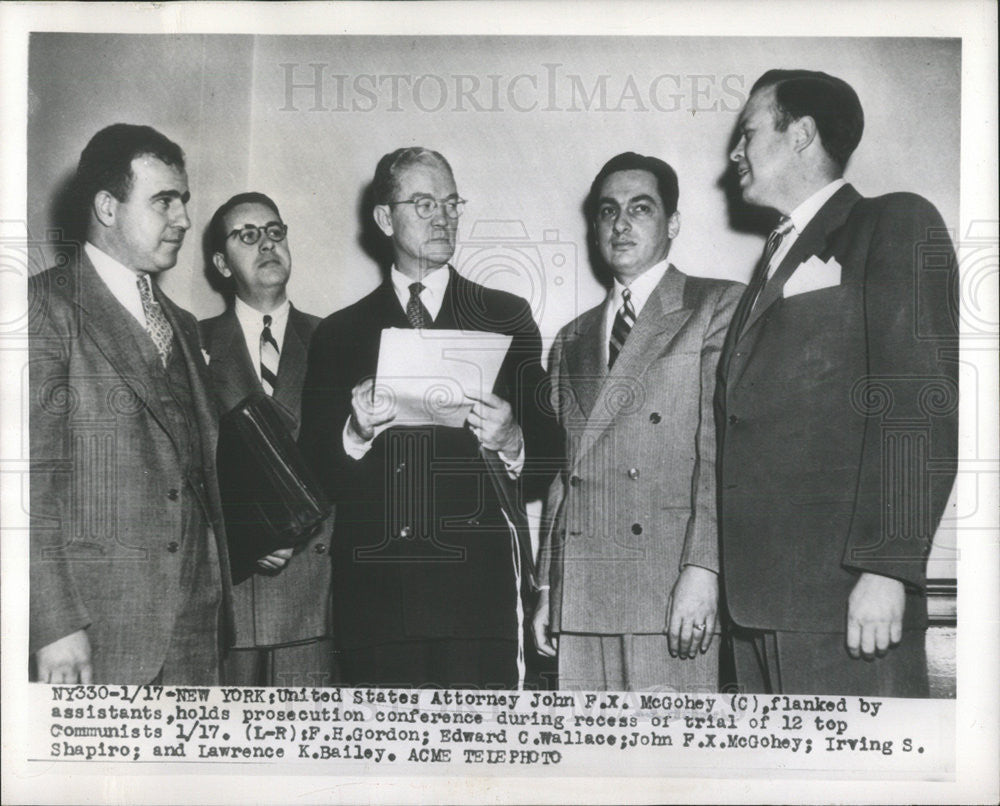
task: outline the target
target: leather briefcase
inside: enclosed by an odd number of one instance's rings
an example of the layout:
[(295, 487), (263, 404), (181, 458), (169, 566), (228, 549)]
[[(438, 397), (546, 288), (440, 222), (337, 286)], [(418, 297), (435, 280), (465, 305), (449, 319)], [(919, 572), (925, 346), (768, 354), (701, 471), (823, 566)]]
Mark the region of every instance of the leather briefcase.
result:
[(291, 433), (294, 419), (287, 410), (262, 391), (248, 396), (221, 418), (217, 451), (217, 469), (227, 536), (232, 579), (236, 584), (260, 570), (257, 560), (278, 549), (299, 547), (314, 534), (333, 510), (319, 483), (301, 455)]

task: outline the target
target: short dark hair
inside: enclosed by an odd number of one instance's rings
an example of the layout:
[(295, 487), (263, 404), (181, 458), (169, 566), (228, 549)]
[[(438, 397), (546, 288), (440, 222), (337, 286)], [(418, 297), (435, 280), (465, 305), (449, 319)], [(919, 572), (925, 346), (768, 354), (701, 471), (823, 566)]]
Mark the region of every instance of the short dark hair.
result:
[(228, 234), (225, 223), (225, 216), (233, 209), (244, 204), (260, 204), (271, 209), (280, 221), (281, 215), (276, 203), (268, 196), (259, 192), (245, 192), (234, 195), (220, 206), (213, 215), (208, 227), (208, 237), (210, 254), (225, 251), (225, 244)]
[(775, 96), (775, 128), (783, 132), (792, 121), (809, 115), (815, 121), (822, 145), (830, 157), (843, 169), (861, 140), (864, 127), (864, 114), (858, 95), (846, 81), (820, 71), (773, 69), (763, 74), (752, 87), (751, 93), (774, 86)]
[(659, 192), (667, 217), (676, 212), (679, 196), (679, 189), (677, 176), (673, 168), (664, 161), (655, 157), (642, 155), (632, 152), (624, 152), (610, 159), (601, 169), (593, 181), (585, 203), (585, 212), (588, 220), (591, 224), (595, 219), (602, 186), (607, 177), (616, 172), (631, 170), (642, 170), (651, 173), (656, 179)]
[(120, 123), (116, 123), (105, 128), (94, 135), (81, 153), (75, 179), (76, 196), (83, 209), (88, 209), (95, 195), (105, 189), (121, 202), (127, 201), (134, 179), (131, 164), (136, 157), (149, 155), (179, 170), (184, 170), (184, 154), (179, 146), (152, 127)]
[(450, 164), (439, 152), (421, 147), (404, 147), (384, 155), (378, 162), (373, 179), (371, 189), (372, 201), (374, 205), (386, 204), (394, 200), (394, 196), (398, 189), (398, 177), (401, 171), (415, 164), (422, 163), (436, 162), (447, 170), (450, 175), (454, 177)]

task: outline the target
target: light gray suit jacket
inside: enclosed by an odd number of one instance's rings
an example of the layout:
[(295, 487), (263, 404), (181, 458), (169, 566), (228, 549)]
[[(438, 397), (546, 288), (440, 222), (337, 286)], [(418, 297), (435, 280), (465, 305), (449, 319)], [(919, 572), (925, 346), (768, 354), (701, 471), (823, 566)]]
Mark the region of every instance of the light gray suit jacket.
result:
[[(333, 519), (332, 515), (316, 535), (277, 573), (259, 572), (234, 587), (236, 648), (272, 646), (299, 642), (331, 635), (331, 561), (329, 551)], [(249, 394), (263, 390), (253, 366), (237, 316), (231, 305), (223, 314), (199, 323), (205, 348), (210, 357), (209, 370), (221, 413), (231, 410)], [(294, 438), (298, 435), (302, 388), (305, 377), (308, 345), (319, 318), (291, 308), (280, 356), (274, 397), (295, 419)]]
[(605, 366), (604, 303), (583, 314), (559, 332), (552, 351), (553, 404), (567, 437), (567, 470), (551, 485), (540, 557), (540, 578), (550, 583), (551, 630), (603, 634), (648, 634), (665, 632), (669, 595), (682, 567), (691, 564), (718, 571), (713, 396), (717, 363), (729, 322), (744, 287), (738, 283), (686, 276), (671, 266), (646, 302), (612, 370)]
[[(183, 603), (182, 569), (183, 495), (188, 468), (182, 467), (178, 439), (160, 397), (165, 381), (153, 379), (130, 315), (101, 280), (84, 252), (75, 260), (29, 279), (31, 500), (30, 652), (86, 627), (93, 652), (93, 682), (148, 684), (163, 666), (175, 618)], [(186, 412), (196, 442), (194, 462), (200, 461), (201, 476), (193, 490), (209, 527), (207, 552), (216, 589), (207, 595), (229, 599), (229, 572), (215, 467), (217, 416), (194, 317), (174, 304), (154, 286), (154, 293), (173, 328), (190, 383), (194, 411)]]

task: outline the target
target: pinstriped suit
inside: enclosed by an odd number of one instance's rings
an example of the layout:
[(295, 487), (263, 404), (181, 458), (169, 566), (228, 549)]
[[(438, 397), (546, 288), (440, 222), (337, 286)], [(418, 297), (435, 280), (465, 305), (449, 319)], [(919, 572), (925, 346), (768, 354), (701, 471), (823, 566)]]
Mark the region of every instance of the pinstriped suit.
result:
[[(727, 327), (743, 287), (736, 283), (685, 276), (671, 265), (645, 304), (611, 371), (605, 365), (604, 303), (590, 310), (560, 331), (553, 347), (551, 363), (556, 412), (567, 434), (567, 471), (551, 488), (547, 512), (556, 514), (553, 527), (543, 534), (540, 577), (550, 581), (550, 629), (560, 634), (560, 687), (598, 683), (590, 669), (578, 669), (567, 656), (567, 635), (634, 636), (665, 634), (669, 595), (682, 567), (691, 564), (718, 571), (712, 401), (716, 365)], [(691, 689), (716, 687), (715, 648), (695, 661), (673, 661), (668, 669), (656, 670), (672, 686)]]

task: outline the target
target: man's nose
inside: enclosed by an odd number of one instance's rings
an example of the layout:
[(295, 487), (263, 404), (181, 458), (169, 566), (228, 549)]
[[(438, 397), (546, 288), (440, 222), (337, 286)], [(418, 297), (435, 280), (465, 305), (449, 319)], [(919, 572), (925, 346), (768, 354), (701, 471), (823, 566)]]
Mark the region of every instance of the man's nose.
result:
[(618, 213), (614, 220), (613, 229), (615, 233), (621, 233), (629, 230), (631, 225), (626, 211), (624, 210)]
[(191, 222), (188, 216), (185, 203), (179, 202), (172, 218), (171, 225), (176, 228), (187, 231), (191, 226)]
[(275, 243), (269, 236), (266, 230), (261, 230), (261, 235), (259, 243), (259, 251), (269, 251), (275, 249)]
[(744, 156), (744, 151), (745, 141), (743, 137), (741, 137), (733, 149), (730, 153), (729, 157), (731, 161), (736, 162), (740, 161)]

